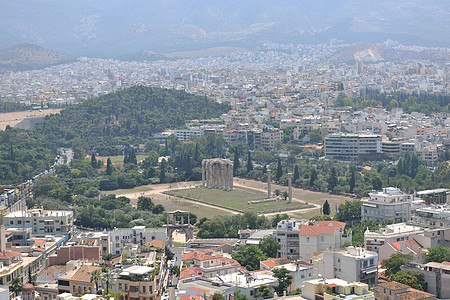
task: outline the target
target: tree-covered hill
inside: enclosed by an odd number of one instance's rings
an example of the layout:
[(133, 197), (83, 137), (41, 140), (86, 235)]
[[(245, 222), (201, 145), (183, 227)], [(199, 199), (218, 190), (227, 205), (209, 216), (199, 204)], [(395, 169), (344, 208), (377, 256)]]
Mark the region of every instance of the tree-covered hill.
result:
[(52, 132), (56, 138), (64, 138), (68, 141), (74, 137), (86, 138), (113, 137), (123, 137), (130, 136), (147, 138), (157, 132), (167, 129), (174, 129), (184, 125), (185, 120), (218, 117), (229, 109), (228, 105), (214, 102), (205, 97), (189, 94), (183, 91), (138, 86), (119, 92), (88, 100), (64, 110), (59, 114), (50, 116), (41, 124), (36, 127), (39, 132)]

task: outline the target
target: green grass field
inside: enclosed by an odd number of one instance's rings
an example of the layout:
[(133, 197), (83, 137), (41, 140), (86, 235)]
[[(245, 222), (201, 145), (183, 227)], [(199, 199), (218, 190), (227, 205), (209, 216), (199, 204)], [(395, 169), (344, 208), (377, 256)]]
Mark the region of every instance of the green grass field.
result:
[(265, 194), (243, 189), (236, 188), (232, 191), (226, 191), (218, 189), (194, 188), (195, 189), (173, 190), (168, 192), (174, 195), (191, 198), (194, 199), (201, 200), (206, 202), (244, 211), (250, 211), (259, 212), (283, 208), (293, 208), (301, 206), (302, 204), (297, 202), (291, 203), (287, 203), (287, 201), (272, 202), (252, 204), (248, 204), (249, 201), (261, 200), (265, 199)]
[[(120, 155), (121, 156), (110, 156), (111, 161), (113, 164), (116, 163), (122, 163), (124, 157)], [(137, 155), (136, 158), (137, 158), (137, 162), (139, 162), (145, 159), (147, 157), (143, 155)], [(99, 159), (103, 161), (104, 165), (106, 165), (106, 161), (108, 157), (99, 157), (96, 159)], [(88, 156), (85, 160), (88, 162), (90, 162), (90, 156)]]

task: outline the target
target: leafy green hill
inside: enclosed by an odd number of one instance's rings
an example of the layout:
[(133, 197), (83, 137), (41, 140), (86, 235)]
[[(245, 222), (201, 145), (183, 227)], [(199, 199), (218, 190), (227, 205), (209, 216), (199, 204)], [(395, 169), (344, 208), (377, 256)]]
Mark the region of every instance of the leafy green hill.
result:
[(130, 88), (126, 90), (86, 101), (64, 110), (59, 114), (48, 117), (45, 122), (36, 127), (42, 132), (51, 131), (58, 138), (70, 139), (77, 136), (81, 138), (120, 137), (129, 136), (147, 138), (155, 133), (168, 129), (174, 129), (183, 126), (186, 120), (218, 117), (229, 109), (228, 105), (213, 102), (207, 98), (186, 93), (181, 91), (139, 86)]

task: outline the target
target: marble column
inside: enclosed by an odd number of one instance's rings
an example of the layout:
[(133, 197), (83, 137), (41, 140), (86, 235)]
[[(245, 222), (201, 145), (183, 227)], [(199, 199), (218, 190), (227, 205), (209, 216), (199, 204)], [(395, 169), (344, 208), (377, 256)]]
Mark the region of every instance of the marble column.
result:
[(292, 203), (292, 173), (288, 173), (288, 187), (289, 199), (288, 203)]
[(205, 160), (202, 160), (202, 187), (205, 187), (205, 178), (206, 180), (205, 175)]
[(267, 171), (267, 177), (268, 175), (267, 182), (267, 198), (271, 198), (272, 197), (271, 192), (271, 171), (269, 168)]

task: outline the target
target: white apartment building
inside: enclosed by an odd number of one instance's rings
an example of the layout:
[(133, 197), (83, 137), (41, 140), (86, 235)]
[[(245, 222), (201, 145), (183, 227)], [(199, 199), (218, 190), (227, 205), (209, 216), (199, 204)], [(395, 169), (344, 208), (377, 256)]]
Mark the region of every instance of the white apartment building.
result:
[(399, 223), (409, 221), (411, 218), (411, 204), (413, 200), (414, 196), (403, 193), (400, 189), (389, 187), (384, 189), (381, 191), (369, 193), (369, 198), (361, 199), (361, 215), (362, 219), (370, 219), (379, 224), (383, 222), (389, 221), (392, 223)]
[(58, 211), (38, 209), (32, 209), (25, 211), (16, 211), (5, 215), (4, 220), (5, 227), (28, 228), (32, 228), (32, 235), (67, 235), (69, 239), (72, 237), (73, 229), (73, 211)]
[(326, 250), (331, 250), (340, 249), (343, 241), (342, 234), (342, 229), (345, 223), (339, 222), (324, 225), (320, 223), (314, 224), (302, 224), (292, 219), (288, 220), (283, 220), (278, 223), (276, 231), (274, 233), (274, 239), (280, 243), (281, 247), (278, 251), (278, 257), (296, 260), (297, 259), (303, 260), (309, 262), (311, 259), (314, 252), (322, 252)]
[(351, 282), (362, 282), (371, 285), (377, 284), (378, 278), (378, 255), (376, 252), (368, 251), (363, 248), (350, 246), (343, 251), (328, 251), (323, 253), (323, 260), (319, 264), (318, 272), (328, 279), (335, 278), (339, 278)]
[(417, 225), (426, 227), (435, 228), (445, 228), (450, 227), (450, 204), (431, 204), (431, 205), (424, 207), (416, 209), (415, 213), (412, 217), (411, 223), (417, 224)]
[(204, 135), (204, 131), (203, 129), (191, 128), (189, 129), (182, 130), (182, 129), (173, 131), (174, 135), (176, 136), (179, 141), (184, 142), (191, 140), (192, 137), (195, 136), (202, 136)]
[(327, 159), (348, 160), (357, 160), (362, 155), (367, 155), (380, 154), (382, 151), (382, 139), (380, 135), (362, 134), (344, 134), (332, 134), (327, 136), (324, 140), (324, 146), (325, 156)]
[(112, 245), (109, 232), (103, 231), (105, 232), (82, 232), (79, 234), (73, 237), (72, 241), (82, 243), (85, 241), (97, 241), (97, 245), (101, 245), (103, 254), (113, 254), (112, 249)]
[(379, 252), (379, 248), (384, 245), (389, 243), (412, 239), (416, 240), (424, 249), (441, 245), (446, 246), (450, 246), (450, 228), (438, 228), (432, 229), (411, 225), (404, 223), (399, 223), (397, 224), (388, 225), (385, 227), (373, 232), (368, 230), (364, 233), (364, 237), (365, 249), (371, 251)]
[(143, 245), (144, 242), (154, 240), (159, 240), (166, 241), (167, 237), (165, 228), (145, 228), (145, 226), (136, 226), (132, 228), (116, 228), (110, 232), (111, 250), (111, 254), (121, 254), (126, 243), (131, 243), (139, 245)]

